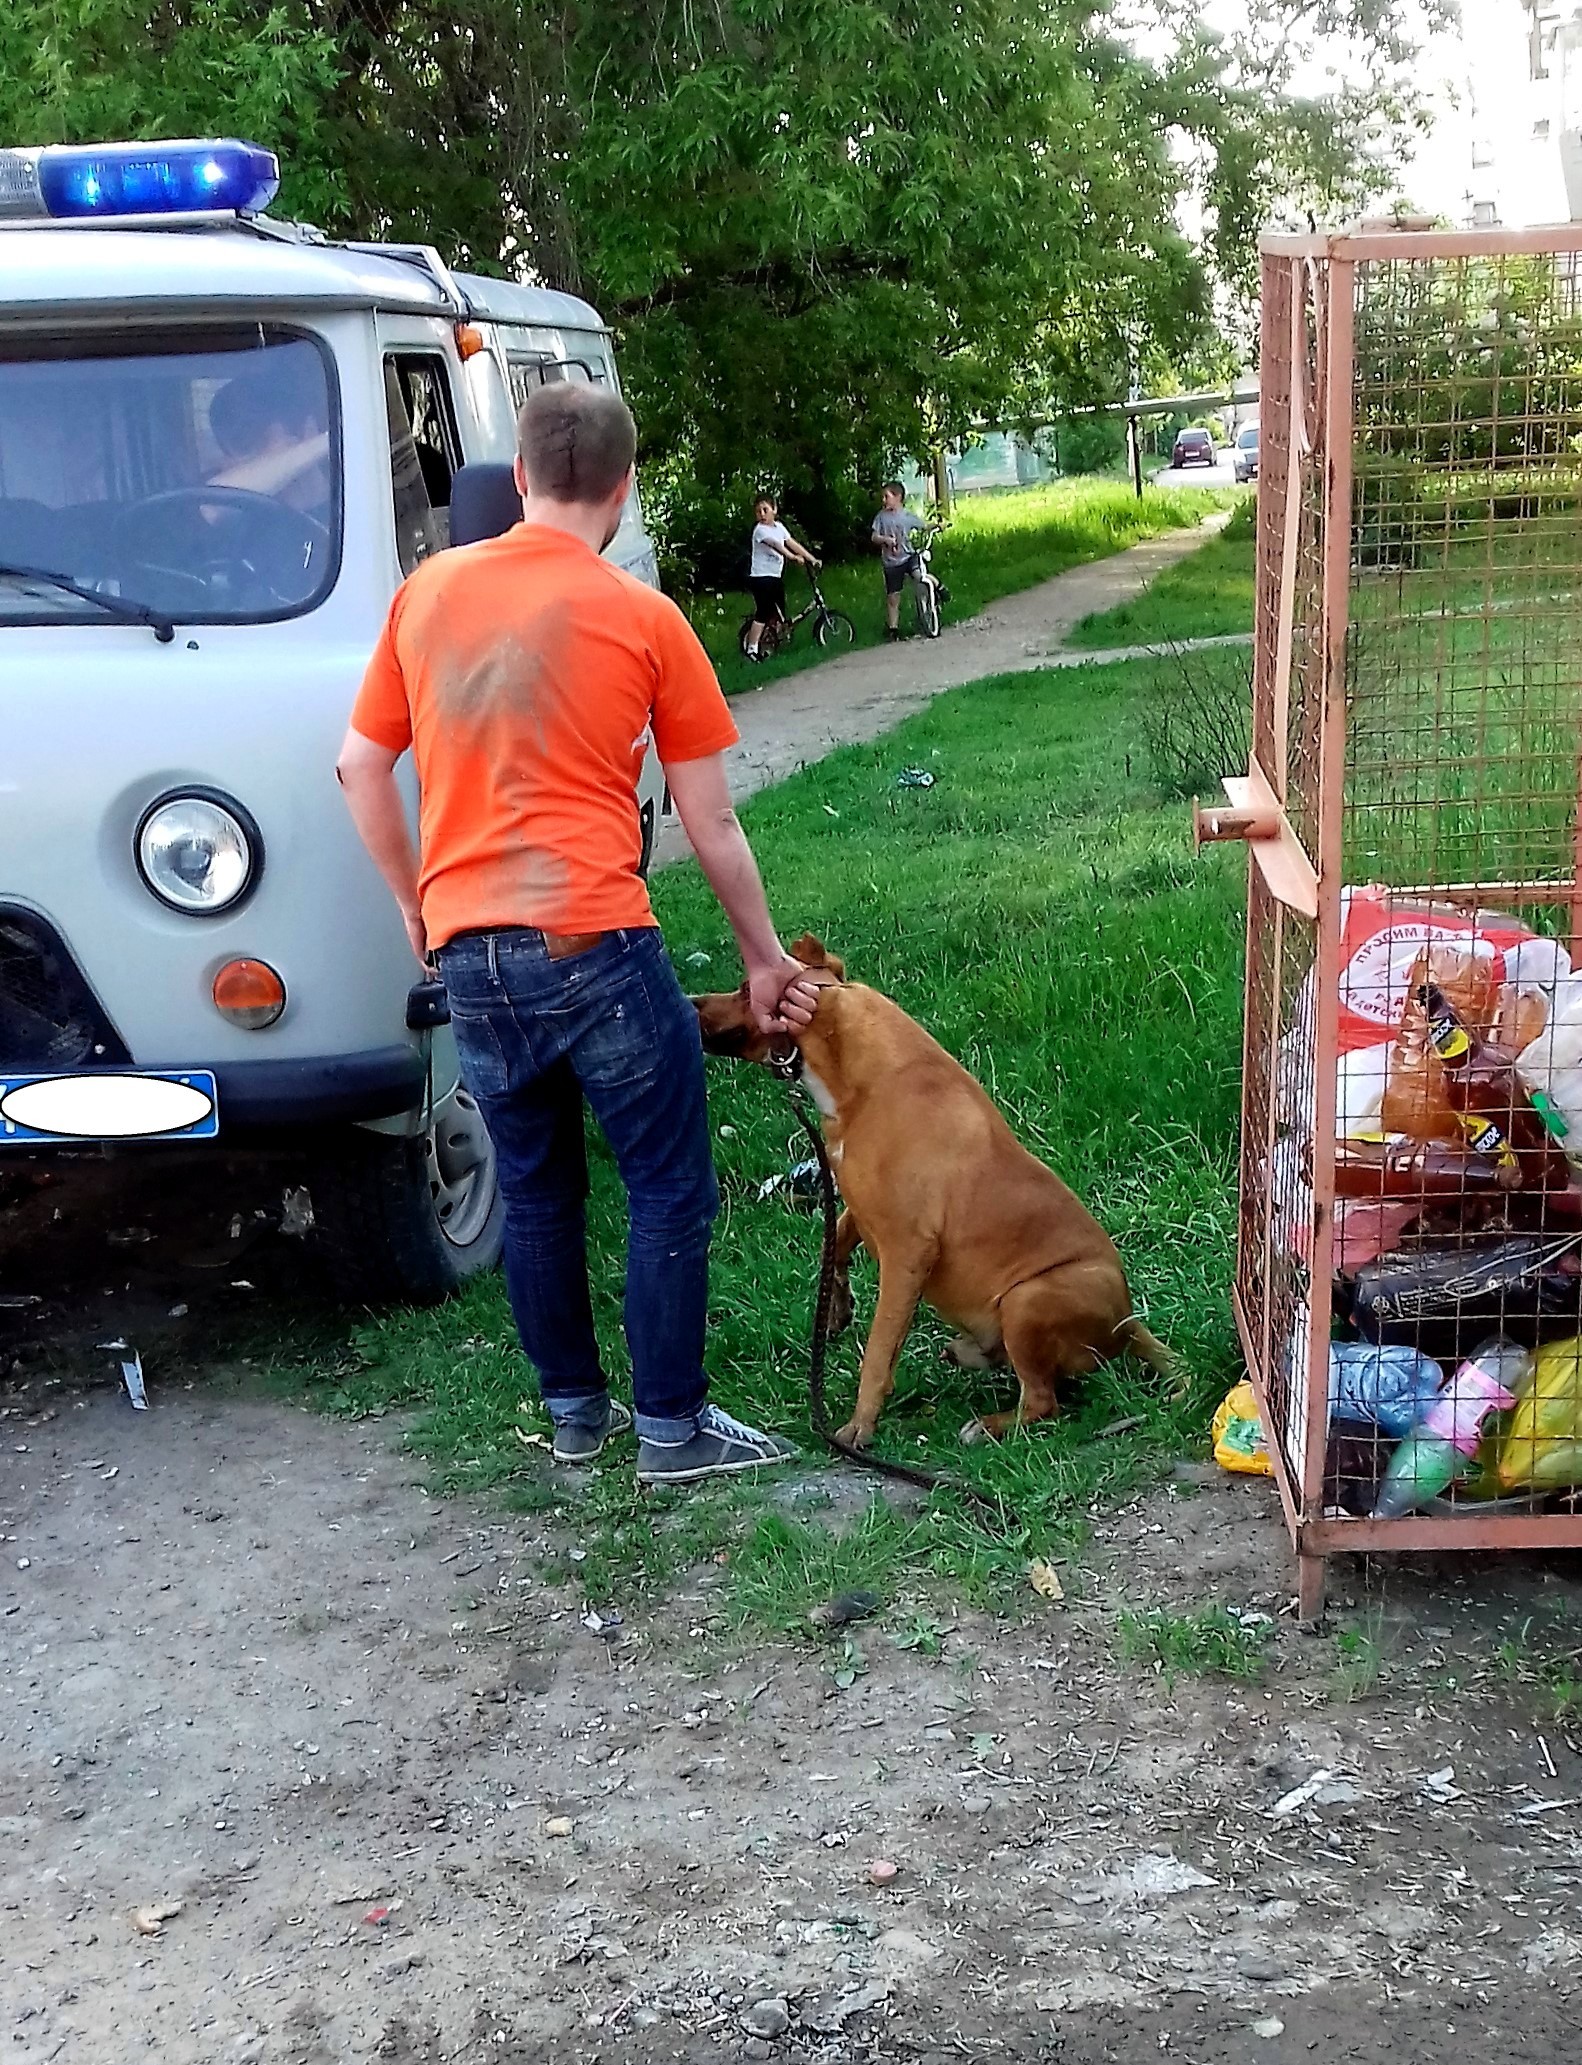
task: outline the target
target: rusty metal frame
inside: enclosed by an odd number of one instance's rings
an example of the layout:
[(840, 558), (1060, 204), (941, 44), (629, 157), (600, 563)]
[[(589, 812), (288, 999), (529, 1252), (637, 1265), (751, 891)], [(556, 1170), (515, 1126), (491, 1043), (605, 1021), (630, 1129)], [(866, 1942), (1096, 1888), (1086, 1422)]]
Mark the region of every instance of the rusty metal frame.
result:
[[(1321, 1609), (1325, 1560), (1330, 1554), (1582, 1547), (1582, 1510), (1415, 1515), (1386, 1521), (1325, 1512), (1330, 1289), (1335, 1235), (1335, 1154), (1320, 1145), (1336, 1138), (1349, 674), (1352, 590), (1359, 565), (1354, 466), (1358, 370), (1355, 325), (1361, 285), (1370, 267), (1406, 262), (1582, 256), (1582, 225), (1511, 231), (1418, 231), (1387, 225), (1340, 233), (1263, 239), (1265, 439), (1270, 463), (1258, 519), (1259, 603), (1255, 620), (1253, 752), (1246, 778), (1226, 781), (1228, 803), (1198, 813), (1199, 839), (1243, 837), (1249, 844), (1249, 927), (1256, 888), (1267, 936), (1248, 942), (1243, 1070), (1250, 1102), (1245, 1111), (1234, 1316), (1269, 1438), (1270, 1459), (1298, 1563), (1300, 1609), (1311, 1618)], [(1310, 1019), (1298, 1028), (1311, 1037), (1311, 1216), (1301, 1377), (1288, 1360), (1302, 1333), (1276, 1339), (1273, 1167), (1280, 1134), (1279, 1066), (1269, 1051), (1293, 1026), (1286, 961), (1296, 940), (1292, 919), (1314, 922)], [(1311, 345), (1318, 379), (1317, 455), (1322, 462), (1321, 602), (1303, 637), (1316, 635), (1323, 661), (1316, 813), (1305, 848), (1293, 817), (1306, 803), (1289, 786), (1299, 553), (1303, 540), (1307, 405), (1302, 389)], [(1526, 878), (1431, 883), (1397, 893), (1485, 907), (1540, 902), (1570, 909), (1573, 950), (1582, 939), (1582, 805), (1576, 802), (1573, 852)], [(1582, 799), (1582, 725), (1578, 724), (1577, 787)]]

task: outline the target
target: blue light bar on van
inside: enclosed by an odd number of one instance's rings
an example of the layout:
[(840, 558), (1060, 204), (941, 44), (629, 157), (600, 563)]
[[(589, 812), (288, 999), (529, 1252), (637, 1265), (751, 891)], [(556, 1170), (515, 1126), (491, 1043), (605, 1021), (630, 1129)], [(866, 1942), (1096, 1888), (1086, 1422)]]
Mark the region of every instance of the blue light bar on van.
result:
[(0, 219), (84, 220), (219, 213), (254, 214), (265, 208), (279, 188), (279, 164), (274, 155), (254, 144), (233, 139), (63, 145), (0, 150)]

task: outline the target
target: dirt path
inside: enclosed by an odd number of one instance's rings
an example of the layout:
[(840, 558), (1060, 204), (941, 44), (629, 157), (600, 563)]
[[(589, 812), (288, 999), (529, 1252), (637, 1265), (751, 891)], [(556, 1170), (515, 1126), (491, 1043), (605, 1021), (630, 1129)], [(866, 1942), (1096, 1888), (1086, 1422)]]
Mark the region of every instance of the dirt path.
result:
[[(965, 622), (947, 626), (936, 642), (917, 639), (851, 652), (733, 699), (733, 712), (743, 737), (727, 756), (732, 793), (738, 801), (817, 760), (837, 746), (877, 737), (945, 690), (994, 674), (1090, 661), (1100, 655), (1062, 653), (1065, 635), (1085, 617), (1134, 598), (1165, 568), (1186, 557), (1227, 520), (1217, 515), (1201, 526), (1148, 540), (1114, 556), (1069, 570), (1020, 593), (1004, 598)], [(674, 820), (661, 828), (655, 855), (661, 864), (691, 850)]]
[[(587, 1630), (577, 1589), (543, 1581), (544, 1526), (417, 1490), (391, 1426), (336, 1424), (260, 1396), (245, 1369), (185, 1364), (174, 1341), (150, 1361), (150, 1411), (137, 1415), (110, 1384), (28, 1376), (6, 1393), (0, 1593), (0, 2022), (16, 2065), (332, 2065), (370, 2059), (397, 2065), (741, 2065), (957, 2065), (957, 2060), (1302, 2065), (1313, 2056), (1444, 2064), (1565, 2055), (1582, 1977), (1582, 1744), (1523, 1688), (1501, 1640), (1571, 1608), (1574, 1586), (1516, 1558), (1480, 1574), (1397, 1571), (1372, 1623), (1377, 1672), (1288, 1623), (1279, 1528), (1269, 1489), (1189, 1465), (1166, 1491), (1102, 1519), (1061, 1604), (1009, 1623), (935, 1606), (936, 1659), (859, 1626), (839, 1659), (806, 1643), (744, 1645), (726, 1626), (723, 1569), (703, 1567), (667, 1605), (631, 1600), (614, 1640)], [(1117, 1653), (1121, 1609), (1195, 1610), (1211, 1599), (1269, 1638), (1263, 1683), (1168, 1678)]]

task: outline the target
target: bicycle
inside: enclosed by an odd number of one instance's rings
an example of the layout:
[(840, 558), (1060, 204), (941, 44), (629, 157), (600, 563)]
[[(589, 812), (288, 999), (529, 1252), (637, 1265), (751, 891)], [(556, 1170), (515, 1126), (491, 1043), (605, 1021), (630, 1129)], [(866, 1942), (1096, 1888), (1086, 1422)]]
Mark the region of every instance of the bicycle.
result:
[[(828, 605), (818, 581), (818, 567), (806, 567), (811, 593), (810, 600), (794, 615), (762, 624), (758, 648), (759, 659), (766, 660), (791, 647), (797, 627), (813, 618), (812, 637), (821, 648), (830, 649), (851, 646), (855, 637), (855, 626), (851, 618)], [(748, 652), (748, 634), (754, 619), (749, 612), (739, 628), (739, 646), (744, 655)]]
[(918, 633), (929, 638), (939, 638), (942, 628), (942, 606), (950, 599), (950, 592), (934, 575), (931, 568), (931, 551), (947, 526), (930, 522), (914, 532), (913, 559), (909, 572), (912, 581), (915, 617)]

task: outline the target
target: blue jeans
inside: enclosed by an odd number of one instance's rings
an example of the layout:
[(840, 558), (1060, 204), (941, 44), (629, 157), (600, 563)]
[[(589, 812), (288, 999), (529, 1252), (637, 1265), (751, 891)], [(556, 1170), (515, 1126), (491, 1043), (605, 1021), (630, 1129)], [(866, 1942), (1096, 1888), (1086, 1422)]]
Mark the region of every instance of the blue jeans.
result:
[(682, 992), (656, 927), (611, 932), (584, 954), (551, 961), (540, 931), (514, 930), (462, 935), (439, 953), (464, 1080), (483, 1112), (496, 1152), (505, 1210), (505, 1270), (508, 1293), (523, 1348), (538, 1371), (542, 1396), (555, 1423), (603, 1428), (608, 1389), (595, 1340), (586, 1263), (584, 1098), (591, 1107), (616, 1159), (630, 1208), (625, 1310), (637, 1430), (644, 1438), (670, 1443), (691, 1439), (708, 1391), (703, 1365), (710, 1228), (719, 1204), (708, 1130), (701, 1042), (695, 1011)]

